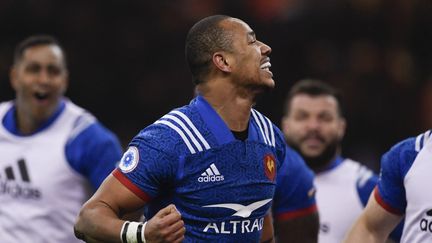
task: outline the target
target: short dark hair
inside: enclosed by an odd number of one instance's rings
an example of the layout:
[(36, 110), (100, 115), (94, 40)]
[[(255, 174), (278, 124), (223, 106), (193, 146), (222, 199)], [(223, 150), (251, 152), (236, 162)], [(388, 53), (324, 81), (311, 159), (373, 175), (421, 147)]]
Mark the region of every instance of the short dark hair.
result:
[(185, 51), (186, 60), (192, 73), (193, 81), (195, 84), (199, 84), (203, 82), (208, 74), (210, 69), (209, 69), (213, 54), (218, 51), (223, 50), (227, 51), (232, 50), (232, 38), (231, 33), (223, 28), (220, 24), (222, 21), (232, 17), (224, 15), (214, 15), (205, 18), (196, 23), (189, 31), (186, 38)]
[(40, 34), (42, 35), (33, 35), (25, 39), (19, 43), (17, 45), (14, 52), (14, 64), (17, 64), (22, 58), (24, 53), (27, 49), (35, 46), (44, 45), (53, 45), (57, 46), (61, 49), (63, 56), (63, 61), (66, 67), (66, 58), (65, 53), (63, 48), (59, 42), (55, 37), (48, 35), (44, 35)]
[(328, 84), (320, 80), (314, 79), (304, 79), (299, 81), (293, 86), (289, 92), (285, 101), (284, 112), (285, 115), (289, 114), (290, 110), (290, 104), (295, 95), (304, 94), (312, 96), (317, 96), (326, 95), (334, 97), (337, 101), (338, 113), (340, 117), (344, 117), (342, 102), (342, 98), (338, 90), (337, 90)]

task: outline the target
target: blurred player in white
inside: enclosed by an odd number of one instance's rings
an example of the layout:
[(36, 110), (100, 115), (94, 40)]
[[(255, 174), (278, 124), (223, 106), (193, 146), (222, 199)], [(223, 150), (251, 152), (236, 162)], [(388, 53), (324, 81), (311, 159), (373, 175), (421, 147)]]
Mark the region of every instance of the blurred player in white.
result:
[(38, 35), (29, 37), (16, 46), (14, 63), (10, 73), (10, 82), (17, 95), (14, 100), (0, 103), (0, 243), (28, 242), (37, 243), (65, 243), (80, 242), (74, 237), (73, 224), (81, 206), (114, 168), (121, 157), (122, 150), (117, 138), (90, 114), (64, 97), (68, 82), (68, 74), (64, 51), (54, 37)]
[(342, 110), (339, 95), (335, 89), (322, 81), (309, 79), (299, 81), (293, 86), (288, 95), (285, 105), (285, 112), (282, 122), (282, 127), (287, 143), (302, 155), (308, 165), (316, 174), (314, 183), (317, 190), (316, 198), (319, 212), (320, 222), (319, 243), (332, 243), (341, 242), (349, 228), (362, 211), (377, 181), (377, 176), (369, 169), (360, 163), (341, 156), (341, 142), (345, 133), (346, 123)]

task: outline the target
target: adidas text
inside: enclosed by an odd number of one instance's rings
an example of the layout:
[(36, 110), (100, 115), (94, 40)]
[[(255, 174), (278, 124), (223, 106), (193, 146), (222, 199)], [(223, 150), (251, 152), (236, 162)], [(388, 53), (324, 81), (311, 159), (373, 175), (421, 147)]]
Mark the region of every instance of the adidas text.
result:
[(198, 177), (198, 182), (213, 182), (222, 181), (224, 180), (224, 176), (223, 175), (219, 175), (217, 176), (202, 176)]
[(9, 183), (6, 181), (0, 181), (0, 194), (9, 195), (14, 198), (35, 199), (37, 199), (36, 200), (41, 198), (41, 193), (38, 189), (29, 187), (30, 186), (23, 186), (19, 184), (15, 183)]

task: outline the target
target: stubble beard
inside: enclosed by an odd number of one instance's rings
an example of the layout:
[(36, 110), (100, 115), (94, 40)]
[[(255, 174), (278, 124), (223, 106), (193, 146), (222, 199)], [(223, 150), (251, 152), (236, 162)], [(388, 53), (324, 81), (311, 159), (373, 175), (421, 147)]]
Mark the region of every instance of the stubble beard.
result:
[(315, 156), (310, 156), (302, 152), (301, 148), (295, 143), (287, 139), (287, 143), (302, 156), (306, 163), (313, 171), (318, 172), (324, 170), (333, 160), (339, 152), (339, 147), (340, 141), (337, 139), (333, 139), (330, 143), (326, 145), (323, 151), (319, 155)]

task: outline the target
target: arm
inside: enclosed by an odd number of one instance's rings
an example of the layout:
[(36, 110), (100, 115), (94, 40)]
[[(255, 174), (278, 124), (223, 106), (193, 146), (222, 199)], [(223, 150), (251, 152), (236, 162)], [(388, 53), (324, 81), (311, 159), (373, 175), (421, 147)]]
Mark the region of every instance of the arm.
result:
[[(120, 233), (123, 225), (125, 221), (120, 219), (123, 214), (132, 212), (144, 206), (145, 202), (124, 186), (114, 177), (111, 174), (103, 183), (99, 189), (89, 201), (85, 203), (78, 217), (75, 227), (75, 235), (79, 238), (85, 241), (116, 242), (121, 242)], [(180, 242), (183, 240), (185, 231), (184, 225), (180, 215), (173, 205), (170, 205), (161, 210), (151, 219), (147, 223), (144, 234), (147, 242)]]
[(402, 216), (390, 213), (381, 207), (376, 200), (373, 194), (372, 194), (365, 209), (361, 215), (351, 229), (348, 234), (344, 242), (347, 243), (365, 242), (376, 243), (381, 242), (385, 242), (387, 238), (390, 233), (402, 219)]
[(301, 216), (286, 220), (275, 220), (275, 230), (278, 242), (293, 242), (312, 243), (316, 243), (318, 239), (319, 223), (319, 218), (317, 212), (313, 212), (313, 213)]
[(319, 229), (319, 219), (315, 199), (315, 189), (313, 183), (314, 176), (312, 172), (306, 165), (301, 157), (294, 151), (288, 149), (285, 162), (278, 174), (276, 189), (273, 204), (273, 210), (275, 230), (275, 234), (278, 242), (300, 242), (308, 243), (317, 242)]
[(264, 220), (262, 233), (260, 242), (263, 243), (273, 243), (275, 242), (274, 237), (273, 221), (272, 216), (270, 211), (265, 217)]

